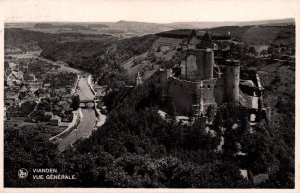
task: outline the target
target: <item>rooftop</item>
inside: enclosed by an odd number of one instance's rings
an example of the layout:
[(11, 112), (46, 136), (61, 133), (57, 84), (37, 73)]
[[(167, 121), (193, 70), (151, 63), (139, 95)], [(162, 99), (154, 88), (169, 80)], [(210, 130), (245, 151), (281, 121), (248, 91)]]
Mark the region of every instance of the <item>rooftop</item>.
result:
[(203, 37), (200, 43), (198, 45), (197, 43), (197, 48), (199, 49), (208, 48), (212, 48), (210, 49), (214, 48), (214, 43), (213, 45), (212, 40), (210, 35), (206, 30), (206, 32)]
[(59, 116), (55, 115), (50, 119), (53, 120), (60, 120), (61, 118)]

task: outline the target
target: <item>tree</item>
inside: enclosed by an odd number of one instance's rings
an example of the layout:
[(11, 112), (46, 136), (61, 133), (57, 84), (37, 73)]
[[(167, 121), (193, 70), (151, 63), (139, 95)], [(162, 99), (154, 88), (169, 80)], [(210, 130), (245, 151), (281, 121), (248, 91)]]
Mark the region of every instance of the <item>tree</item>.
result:
[(268, 54), (268, 50), (262, 50), (260, 54), (263, 56)]
[(210, 105), (207, 110), (207, 117), (209, 122), (213, 121), (214, 115), (215, 111), (214, 113), (214, 107), (211, 105)]
[(257, 54), (257, 52), (254, 46), (250, 46), (248, 52), (249, 53), (254, 55), (255, 57)]
[(78, 95), (72, 97), (72, 101), (71, 108), (73, 108), (73, 110), (77, 110), (79, 108), (80, 104), (80, 99)]
[(45, 180), (37, 181), (32, 179), (31, 175), (26, 180), (18, 178), (17, 173), (20, 168), (25, 168), (32, 175), (32, 168), (55, 168), (59, 170), (61, 169), (60, 164), (58, 164), (57, 155), (58, 157), (56, 145), (52, 143), (48, 140), (49, 136), (44, 135), (39, 132), (39, 127), (26, 126), (21, 128), (5, 128), (4, 145), (4, 163), (5, 167), (4, 176), (4, 180), (5, 186), (14, 187), (21, 187), (28, 186), (26, 187), (45, 186), (55, 186), (56, 182), (52, 182)]
[(266, 135), (259, 132), (254, 133), (256, 134), (248, 135), (244, 135), (241, 141), (242, 151), (247, 154), (247, 159), (245, 159), (245, 166), (247, 166), (254, 174), (258, 174), (263, 173), (268, 171), (268, 169), (273, 168), (277, 165), (278, 165), (278, 161), (275, 156), (275, 152), (272, 152), (276, 149), (275, 148), (274, 144), (272, 143), (272, 139)]

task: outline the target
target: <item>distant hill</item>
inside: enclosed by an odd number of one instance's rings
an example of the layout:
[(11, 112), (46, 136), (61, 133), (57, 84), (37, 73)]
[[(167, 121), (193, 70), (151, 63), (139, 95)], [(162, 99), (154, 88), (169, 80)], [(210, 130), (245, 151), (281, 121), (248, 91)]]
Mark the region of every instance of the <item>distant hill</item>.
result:
[(277, 39), (281, 39), (280, 34), (284, 34), (288, 33), (286, 38), (291, 38), (288, 44), (295, 45), (295, 25), (280, 26), (272, 25), (262, 25), (260, 26), (243, 26), (245, 27), (233, 26), (221, 27), (209, 29), (210, 31), (214, 33), (225, 34), (229, 32), (230, 32), (231, 36), (234, 37), (241, 39), (242, 41), (246, 43), (257, 44), (257, 45), (262, 44), (269, 44), (274, 43)]
[(109, 28), (109, 26), (105, 24), (99, 24), (101, 23), (97, 24), (89, 24), (88, 27), (91, 28)]
[(5, 29), (4, 37), (5, 39), (5, 44), (21, 44), (30, 41), (39, 41), (39, 40), (52, 38), (56, 35), (52, 35), (40, 32), (35, 32), (29, 31), (19, 28), (12, 28), (8, 29)]
[(43, 40), (44, 41), (49, 39), (53, 39), (57, 38), (57, 35), (44, 33), (40, 32), (35, 32), (26, 30), (19, 28), (8, 28), (10, 29), (5, 29), (4, 33), (4, 37), (5, 49), (9, 48), (12, 49), (19, 49), (23, 51), (29, 50), (27, 49), (34, 50), (39, 49), (38, 42)]
[(259, 25), (286, 25), (295, 24), (295, 19), (291, 18), (286, 18), (288, 19), (279, 19), (269, 20), (251, 21), (239, 22), (235, 21), (221, 22), (177, 22), (166, 24), (170, 27), (178, 29), (179, 28), (193, 28), (197, 29), (212, 28), (224, 26), (240, 26)]
[[(278, 26), (276, 25), (261, 25), (257, 26), (228, 26), (211, 28), (207, 30), (211, 33), (212, 39), (226, 39), (230, 33), (231, 37), (239, 39), (246, 43), (257, 44), (270, 44), (279, 41), (280, 38), (285, 40), (280, 42), (284, 44), (288, 43), (291, 45), (295, 45), (295, 25)], [(167, 31), (165, 32), (157, 33), (158, 36), (164, 37), (179, 38), (183, 38), (188, 37), (191, 33), (193, 29), (177, 29), (175, 30)], [(200, 38), (205, 31), (197, 29), (197, 34)]]
[(4, 32), (4, 36), (5, 48), (17, 49), (21, 49), (23, 51), (27, 51), (32, 49), (37, 50), (35, 49), (40, 49), (38, 45), (42, 43), (40, 42), (50, 42), (48, 41), (60, 43), (69, 42), (91, 41), (100, 42), (98, 41), (104, 42), (118, 39), (114, 37), (106, 34), (91, 34), (73, 33), (75, 32), (67, 33), (45, 33), (37, 31), (33, 31), (20, 28), (6, 28)]
[[(192, 33), (193, 29), (175, 29), (177, 30), (166, 31), (158, 33), (156, 35), (161, 37), (172, 38), (177, 38), (182, 39), (188, 37)], [(228, 31), (224, 32), (214, 32), (209, 29), (209, 32), (213, 40), (214, 39), (230, 39), (230, 37), (228, 33)], [(203, 30), (196, 30), (197, 35), (198, 37), (202, 37), (205, 33), (205, 31)]]

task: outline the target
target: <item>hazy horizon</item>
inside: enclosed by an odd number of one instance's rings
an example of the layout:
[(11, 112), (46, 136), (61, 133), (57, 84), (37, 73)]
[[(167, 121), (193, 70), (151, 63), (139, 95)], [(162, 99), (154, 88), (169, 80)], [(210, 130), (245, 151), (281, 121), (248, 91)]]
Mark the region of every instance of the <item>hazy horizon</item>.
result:
[(208, 20), (198, 21), (192, 21), (194, 20), (189, 21), (181, 20), (182, 21), (166, 22), (153, 22), (138, 20), (129, 20), (123, 19), (112, 21), (66, 21), (68, 20), (62, 21), (19, 21), (3, 22), (7, 24), (12, 23), (109, 23), (128, 22), (144, 23), (153, 24), (163, 24), (182, 23), (228, 23), (233, 22), (240, 23), (253, 22), (272, 21), (277, 21), (292, 20), (287, 22), (295, 22), (295, 18), (289, 17), (291, 18), (279, 18), (269, 19), (265, 19), (241, 20), (226, 20), (222, 21), (218, 20), (206, 21)]
[(245, 1), (231, 0), (223, 1), (217, 0), (213, 1), (207, 0), (178, 0), (171, 3), (168, 1), (137, 1), (139, 0), (124, 1), (120, 0), (108, 1), (101, 0), (97, 1), (92, 0), (88, 1), (81, 1), (77, 0), (71, 1), (66, 0), (62, 1), (40, 1), (28, 0), (26, 1), (4, 1), (0, 9), (3, 8), (4, 20), (5, 23), (23, 22), (48, 21), (57, 22), (62, 21), (75, 22), (79, 21), (92, 22), (116, 22), (121, 20), (132, 21), (138, 21), (150, 23), (157, 23), (192, 22), (243, 22), (250, 21), (271, 20), (279, 18), (294, 18), (298, 12), (297, 8), (298, 3), (294, 0), (284, 1), (260, 1), (256, 0), (252, 1)]

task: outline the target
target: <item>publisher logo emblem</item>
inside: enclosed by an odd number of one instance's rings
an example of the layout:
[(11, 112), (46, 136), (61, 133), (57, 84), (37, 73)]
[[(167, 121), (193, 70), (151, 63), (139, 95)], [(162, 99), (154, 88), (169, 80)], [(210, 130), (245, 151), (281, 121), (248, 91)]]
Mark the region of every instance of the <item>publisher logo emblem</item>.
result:
[(26, 169), (22, 168), (18, 170), (18, 177), (22, 179), (25, 179), (28, 175), (28, 171)]

